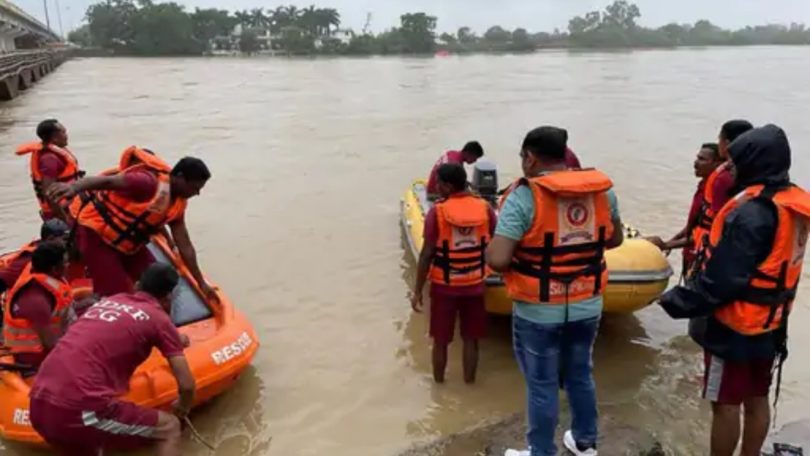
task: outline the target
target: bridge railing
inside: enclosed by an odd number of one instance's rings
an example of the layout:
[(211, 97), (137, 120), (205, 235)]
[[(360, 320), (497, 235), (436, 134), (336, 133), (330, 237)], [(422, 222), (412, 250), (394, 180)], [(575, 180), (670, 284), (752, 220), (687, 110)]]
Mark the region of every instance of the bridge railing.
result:
[(4, 79), (9, 76), (17, 74), (22, 70), (28, 67), (50, 62), (64, 54), (65, 51), (57, 50), (26, 50), (24, 51), (16, 51), (0, 54), (0, 80)]

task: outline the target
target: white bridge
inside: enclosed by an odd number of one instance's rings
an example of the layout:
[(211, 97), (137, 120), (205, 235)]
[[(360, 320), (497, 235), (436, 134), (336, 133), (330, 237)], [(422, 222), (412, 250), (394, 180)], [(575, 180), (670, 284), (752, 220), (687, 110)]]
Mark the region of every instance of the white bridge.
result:
[(35, 49), (62, 42), (62, 38), (38, 20), (14, 4), (6, 0), (0, 0), (0, 53), (12, 52), (19, 49)]

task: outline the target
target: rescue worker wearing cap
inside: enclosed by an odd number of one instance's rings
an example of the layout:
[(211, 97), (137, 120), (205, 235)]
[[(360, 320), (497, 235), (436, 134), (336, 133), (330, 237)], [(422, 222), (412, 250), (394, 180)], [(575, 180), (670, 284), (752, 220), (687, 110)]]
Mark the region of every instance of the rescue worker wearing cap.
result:
[[(666, 293), (659, 302), (672, 318), (691, 318), (689, 334), (705, 350), (704, 398), (712, 402), (713, 418), (710, 453), (714, 456), (733, 456), (740, 441), (740, 413), (745, 408), (741, 456), (758, 456), (768, 433), (770, 414), (768, 398), (775, 364), (779, 373), (786, 356), (787, 327), (802, 269), (810, 219), (810, 193), (790, 182), (791, 150), (784, 130), (772, 124), (746, 132), (730, 145), (729, 152), (738, 193), (717, 215), (712, 226), (706, 257), (691, 281)], [(779, 381), (777, 377), (776, 395), (778, 400)]]
[(78, 248), (94, 286), (95, 293), (100, 296), (132, 292), (139, 277), (155, 260), (146, 246), (153, 235), (166, 232), (166, 225), (171, 229), (171, 238), (202, 292), (208, 299), (217, 299), (216, 292), (206, 282), (197, 263), (196, 254), (186, 226), (185, 213), (188, 199), (198, 195), (212, 175), (202, 160), (191, 157), (184, 157), (172, 168), (161, 158), (149, 150), (133, 146), (123, 152), (117, 168), (100, 176), (83, 178), (71, 184), (53, 184), (50, 194), (56, 198), (71, 197), (80, 194), (70, 208), (72, 217), (77, 220), (77, 238)]
[(597, 407), (592, 367), (592, 347), (596, 337), (603, 306), (602, 295), (608, 279), (604, 252), (623, 243), (623, 233), (616, 195), (611, 190), (612, 182), (604, 173), (593, 169), (572, 169), (566, 164), (567, 134), (560, 128), (546, 126), (530, 131), (525, 138), (520, 152), (524, 177), (512, 185), (503, 199), (494, 238), (487, 252), (487, 260), (492, 269), (503, 273), (507, 292), (514, 302), (513, 329), (514, 352), (527, 384), (528, 436), (529, 451), (508, 450), (507, 456), (535, 456), (556, 455), (555, 433), (558, 421), (560, 383), (566, 389), (573, 418), (570, 430), (564, 433), (563, 445), (574, 455), (597, 455)]
[(42, 224), (40, 232), (40, 238), (28, 243), (12, 254), (3, 258), (0, 262), (0, 293), (6, 292), (16, 283), (26, 266), (30, 264), (32, 255), (36, 248), (43, 243), (57, 243), (65, 247), (69, 236), (70, 229), (66, 223), (58, 219), (52, 219)]
[(66, 128), (56, 119), (48, 119), (41, 122), (37, 128), (37, 135), (41, 140), (19, 146), (16, 151), (16, 155), (30, 155), (30, 172), (33, 185), (40, 208), (40, 214), (43, 220), (57, 218), (67, 221), (70, 199), (54, 200), (47, 197), (47, 191), (54, 182), (70, 183), (75, 181), (84, 175), (75, 156), (68, 148), (68, 136)]
[(30, 265), (26, 267), (17, 281), (8, 294), (3, 314), (3, 334), (4, 344), (14, 356), (16, 363), (37, 367), (54, 347), (69, 323), (73, 300), (72, 288), (64, 277), (66, 265), (66, 251), (64, 246), (58, 243), (42, 243), (32, 253)]

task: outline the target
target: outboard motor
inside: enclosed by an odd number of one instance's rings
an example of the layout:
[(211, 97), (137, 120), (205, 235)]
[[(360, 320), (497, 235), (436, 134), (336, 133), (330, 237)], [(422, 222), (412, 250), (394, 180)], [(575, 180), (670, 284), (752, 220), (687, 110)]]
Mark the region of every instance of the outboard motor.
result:
[(497, 168), (494, 162), (483, 160), (479, 160), (474, 166), (473, 177), (471, 186), (474, 191), (493, 205), (497, 203), (498, 183)]

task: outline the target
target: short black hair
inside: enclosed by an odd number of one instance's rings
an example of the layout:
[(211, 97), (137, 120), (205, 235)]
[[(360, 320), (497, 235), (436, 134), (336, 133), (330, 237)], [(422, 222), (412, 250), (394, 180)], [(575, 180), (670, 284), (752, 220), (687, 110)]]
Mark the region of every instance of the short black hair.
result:
[(721, 136), (731, 143), (738, 138), (738, 137), (754, 128), (750, 121), (739, 119), (727, 121), (721, 128)]
[(706, 143), (702, 144), (701, 149), (707, 149), (711, 150), (715, 159), (716, 160), (720, 158), (719, 145), (716, 143)]
[(181, 176), (191, 181), (203, 182), (208, 181), (211, 177), (210, 171), (206, 165), (201, 159), (193, 157), (185, 157), (180, 160), (177, 163), (171, 171), (171, 175), (176, 176)]
[(567, 142), (568, 134), (566, 130), (557, 127), (549, 126), (541, 126), (529, 132), (524, 139), (522, 146), (522, 150), (527, 150), (536, 157), (555, 160), (564, 160), (567, 147)]
[(478, 141), (471, 141), (466, 143), (462, 149), (462, 152), (466, 152), (471, 154), (480, 159), (484, 154), (484, 149)]
[(168, 264), (162, 263), (152, 263), (143, 273), (139, 281), (139, 289), (158, 299), (162, 299), (171, 294), (179, 282), (179, 275), (175, 268)]
[(467, 183), (467, 174), (465, 169), (462, 165), (453, 163), (447, 163), (440, 166), (437, 171), (437, 177), (439, 182), (441, 182), (452, 185), (455, 191), (462, 191), (466, 189)]
[(50, 271), (54, 268), (63, 264), (65, 260), (66, 250), (64, 246), (53, 243), (44, 243), (37, 246), (32, 255), (31, 260), (31, 267), (33, 272), (38, 273), (46, 273)]
[(37, 127), (36, 134), (43, 142), (47, 143), (51, 141), (53, 137), (59, 130), (59, 121), (56, 119), (46, 119), (39, 123)]
[(62, 236), (66, 234), (70, 231), (70, 227), (63, 221), (59, 219), (50, 219), (42, 224), (40, 232), (40, 239), (43, 240), (54, 237), (58, 237)]

